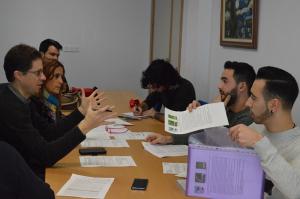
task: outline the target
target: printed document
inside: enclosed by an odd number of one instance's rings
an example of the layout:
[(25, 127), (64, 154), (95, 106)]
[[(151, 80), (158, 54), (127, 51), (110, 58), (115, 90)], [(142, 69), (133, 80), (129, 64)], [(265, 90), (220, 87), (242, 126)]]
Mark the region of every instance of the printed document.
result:
[(160, 158), (164, 157), (173, 156), (186, 156), (188, 153), (188, 146), (184, 145), (153, 145), (148, 142), (142, 142), (143, 145), (145, 150), (156, 156)]
[(165, 108), (165, 131), (169, 132), (173, 134), (184, 134), (199, 130), (213, 127), (222, 126), (228, 125), (228, 121), (224, 104), (223, 101), (219, 103), (215, 103), (207, 104), (200, 106), (191, 112), (187, 111), (173, 111), (169, 109)]
[(163, 173), (166, 174), (176, 174), (176, 176), (181, 177), (185, 177), (186, 179), (187, 171), (187, 163), (172, 163), (164, 162), (162, 163), (163, 167)]
[(150, 132), (133, 132), (127, 131), (129, 132), (118, 134), (112, 134), (111, 137), (115, 138), (113, 139), (129, 140), (145, 140), (148, 135), (153, 134)]
[(114, 180), (114, 178), (108, 178), (90, 177), (73, 174), (72, 174), (71, 178), (67, 181), (57, 194), (57, 196), (65, 196), (76, 197), (87, 198), (104, 199), (106, 194), (108, 191)]
[(82, 167), (123, 167), (136, 166), (136, 165), (132, 157), (130, 156), (80, 156), (80, 163)]

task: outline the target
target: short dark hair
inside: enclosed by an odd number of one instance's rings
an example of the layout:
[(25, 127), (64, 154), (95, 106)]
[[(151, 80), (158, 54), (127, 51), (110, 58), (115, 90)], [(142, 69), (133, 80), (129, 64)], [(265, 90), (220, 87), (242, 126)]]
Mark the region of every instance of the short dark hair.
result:
[(234, 61), (233, 62), (229, 61), (226, 61), (224, 65), (224, 69), (231, 69), (234, 71), (234, 75), (233, 76), (235, 80), (237, 83), (244, 82), (245, 82), (248, 88), (248, 95), (250, 95), (250, 90), (255, 79), (256, 74), (255, 71), (252, 66), (247, 63), (242, 62), (238, 62)]
[(274, 67), (270, 66), (266, 66), (260, 68), (257, 73), (256, 79), (259, 80), (264, 80), (266, 81), (263, 93), (265, 100), (269, 100), (275, 98), (280, 98), (284, 109), (291, 110), (296, 99), (298, 95), (299, 91), (298, 85), (296, 80), (291, 74), (286, 71), (279, 68)]
[(52, 39), (47, 39), (43, 40), (40, 44), (39, 49), (40, 52), (45, 53), (46, 53), (49, 47), (52, 46), (53, 46), (59, 50), (62, 50), (62, 45), (58, 42)]
[(178, 72), (170, 63), (166, 61), (161, 59), (157, 59), (157, 60), (152, 61), (148, 67), (144, 72), (143, 70), (141, 81), (142, 88), (147, 88), (149, 84), (159, 86), (168, 86), (177, 85), (179, 82), (181, 78)]
[(12, 83), (15, 79), (14, 78), (14, 71), (20, 71), (24, 73), (26, 73), (32, 66), (32, 62), (37, 59), (41, 59), (41, 54), (33, 47), (24, 44), (20, 44), (13, 47), (9, 50), (5, 56), (4, 61), (4, 68), (7, 80)]

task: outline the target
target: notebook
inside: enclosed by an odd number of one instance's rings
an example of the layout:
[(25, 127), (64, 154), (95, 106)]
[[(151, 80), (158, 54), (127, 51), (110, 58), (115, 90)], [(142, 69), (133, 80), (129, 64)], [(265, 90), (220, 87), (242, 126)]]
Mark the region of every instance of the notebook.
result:
[(186, 195), (191, 196), (218, 199), (259, 199), (263, 198), (263, 188), (264, 174), (258, 156), (253, 150), (247, 149), (228, 147), (219, 147), (203, 145), (196, 145), (193, 144), (189, 145), (188, 164), (188, 170), (186, 188)]

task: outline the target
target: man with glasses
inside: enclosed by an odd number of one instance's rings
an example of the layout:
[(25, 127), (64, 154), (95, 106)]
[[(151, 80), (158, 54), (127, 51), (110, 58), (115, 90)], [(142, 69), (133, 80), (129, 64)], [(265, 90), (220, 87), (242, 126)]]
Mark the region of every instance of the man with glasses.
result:
[(69, 116), (54, 124), (50, 124), (43, 118), (39, 115), (31, 101), (31, 97), (39, 93), (45, 78), (43, 71), (43, 66), (40, 53), (32, 47), (21, 44), (10, 49), (6, 55), (4, 61), (4, 69), (9, 84), (0, 85), (0, 139), (15, 147), (35, 173), (41, 178), (45, 179), (45, 168), (54, 164), (68, 153), (81, 142), (85, 139), (85, 134), (102, 123), (106, 119), (115, 115), (106, 111), (110, 106), (101, 107), (99, 102), (103, 100), (103, 94), (95, 91), (89, 97), (85, 97), (83, 92), (82, 102), (79, 108), (69, 115)]

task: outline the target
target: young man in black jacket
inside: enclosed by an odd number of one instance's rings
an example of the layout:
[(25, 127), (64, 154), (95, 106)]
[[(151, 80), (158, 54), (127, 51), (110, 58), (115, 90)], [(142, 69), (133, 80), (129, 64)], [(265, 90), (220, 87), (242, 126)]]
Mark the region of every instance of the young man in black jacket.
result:
[(149, 94), (146, 99), (142, 102), (140, 106), (134, 108), (134, 114), (137, 115), (149, 116), (164, 122), (164, 114), (160, 110), (162, 106), (175, 111), (184, 111), (190, 102), (194, 100), (196, 96), (194, 88), (191, 82), (184, 78), (180, 76), (177, 70), (168, 62), (164, 60), (158, 59), (151, 62), (147, 69), (142, 73), (141, 84), (142, 88), (149, 89)]
[(114, 113), (105, 112), (110, 106), (100, 107), (99, 103), (102, 99), (102, 94), (96, 91), (89, 97), (85, 97), (83, 91), (82, 104), (78, 109), (61, 121), (55, 124), (50, 124), (41, 117), (32, 105), (30, 98), (39, 93), (45, 77), (43, 73), (43, 67), (40, 53), (35, 48), (21, 44), (10, 49), (6, 55), (4, 61), (4, 70), (9, 83), (1, 86), (0, 91), (0, 139), (15, 147), (35, 173), (44, 180), (45, 178), (45, 168), (53, 165), (83, 141), (87, 132), (101, 124), (104, 120), (114, 115)]

